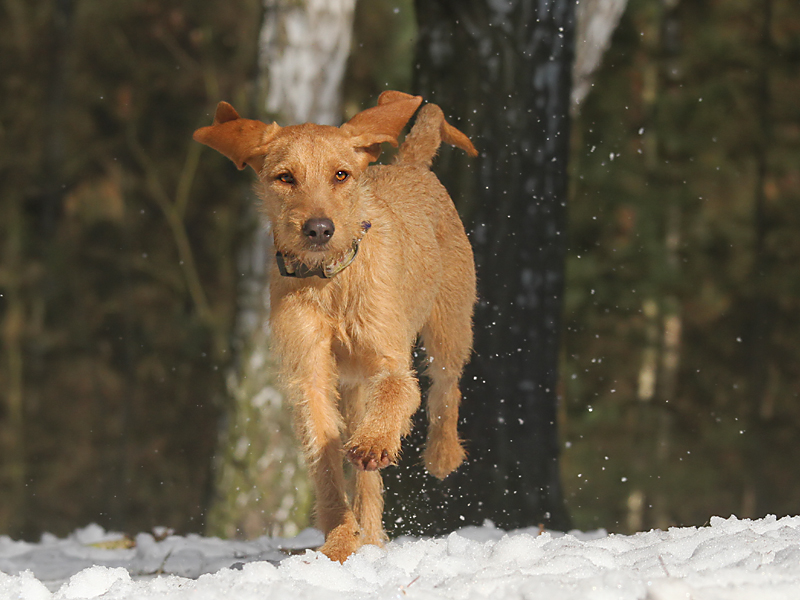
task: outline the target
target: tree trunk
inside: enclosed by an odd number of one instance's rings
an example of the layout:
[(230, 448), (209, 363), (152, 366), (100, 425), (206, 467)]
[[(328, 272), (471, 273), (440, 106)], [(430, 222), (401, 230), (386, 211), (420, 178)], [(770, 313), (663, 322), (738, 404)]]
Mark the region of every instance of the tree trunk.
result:
[[(209, 532), (228, 537), (252, 537), (264, 534), (291, 536), (310, 523), (311, 493), (298, 442), (294, 438), (290, 412), (275, 384), (275, 363), (269, 351), (267, 265), (274, 255), (270, 233), (258, 223), (257, 211), (253, 208), (248, 226), (251, 239), (243, 244), (240, 259), (241, 287), (235, 344), (236, 364), (229, 377), (230, 404), (217, 467), (216, 500), (209, 518)], [(350, 47), (354, 0), (268, 0), (260, 40), (259, 102), (263, 118), (274, 119), (285, 125), (309, 121), (324, 124), (336, 124), (341, 121), (341, 84)]]
[(414, 492), (414, 498), (429, 496), (438, 508), (407, 515), (421, 524), (431, 512), (429, 528), (443, 530), (488, 519), (505, 528), (542, 524), (566, 530), (570, 523), (562, 497), (558, 465), (559, 446), (556, 423), (557, 374), (566, 237), (565, 230), (570, 91), (573, 56), (574, 4), (573, 0), (495, 2), (452, 0), (421, 0), (416, 3), (419, 26), (416, 91), (427, 100), (440, 104), (455, 124), (471, 136), (482, 155), (470, 164), (462, 157), (445, 150), (435, 169), (461, 209), (474, 248), (479, 284), (479, 300), (475, 315), (475, 352), (462, 381), (464, 392), (461, 432), (469, 455), (467, 462), (442, 485), (430, 484), (427, 493)]
[(573, 69), (573, 85), (571, 95), (573, 113), (591, 90), (593, 83), (594, 74), (601, 64), (603, 55), (610, 45), (612, 35), (616, 28), (627, 4), (627, 0), (582, 0), (577, 6), (576, 20), (577, 20), (575, 63)]
[(311, 122), (338, 126), (342, 119), (342, 93), (341, 88), (351, 44), (355, 0), (267, 0), (265, 19), (260, 42), (260, 92), (266, 113), (280, 118), (284, 125)]

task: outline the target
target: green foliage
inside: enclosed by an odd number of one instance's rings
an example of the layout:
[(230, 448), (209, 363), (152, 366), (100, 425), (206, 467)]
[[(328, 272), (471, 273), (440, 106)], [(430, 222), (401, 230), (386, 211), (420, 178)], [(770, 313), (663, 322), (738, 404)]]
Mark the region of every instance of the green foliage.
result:
[(220, 96), (243, 99), (254, 60), (260, 4), (255, 0), (236, 0), (218, 6), (198, 1), (172, 3), (132, 0), (111, 3), (77, 0), (70, 2), (5, 3), (0, 20), (0, 69), (4, 100), (0, 113), (0, 184), (2, 241), (15, 249), (0, 258), (0, 318), (5, 328), (0, 376), (4, 412), (15, 417), (0, 421), (2, 451), (0, 531), (14, 535), (36, 535), (43, 530), (61, 534), (90, 521), (137, 531), (162, 523), (184, 530), (201, 530), (220, 399), (224, 393), (222, 370), (227, 360), (227, 338), (235, 302), (234, 250), (244, 194), (233, 171), (190, 140), (193, 129), (210, 121), (210, 109)]
[[(797, 514), (800, 490), (790, 474), (800, 458), (800, 448), (794, 443), (800, 426), (797, 334), (800, 310), (797, 229), (800, 212), (800, 112), (797, 103), (800, 15), (797, 4), (787, 0), (723, 2), (680, 2), (673, 12), (656, 0), (632, 0), (594, 87), (574, 127), (571, 210), (563, 374), (564, 470), (571, 511), (578, 527), (602, 526), (614, 530), (703, 524), (710, 515)], [(762, 25), (773, 10), (766, 33)]]

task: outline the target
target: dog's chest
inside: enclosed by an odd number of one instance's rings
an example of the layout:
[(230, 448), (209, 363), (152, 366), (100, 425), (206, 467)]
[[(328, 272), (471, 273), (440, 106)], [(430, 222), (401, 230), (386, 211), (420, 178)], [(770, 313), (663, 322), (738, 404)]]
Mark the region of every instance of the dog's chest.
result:
[(349, 286), (342, 280), (329, 287), (330, 294), (324, 307), (332, 336), (331, 347), (342, 379), (350, 377), (359, 378), (377, 368), (375, 364), (386, 351), (395, 346), (397, 332), (387, 328), (387, 316), (386, 305), (382, 306), (374, 294), (360, 286)]
[(331, 289), (330, 298), (325, 307), (331, 327), (335, 344), (351, 352), (355, 351), (362, 344), (365, 337), (369, 333), (370, 323), (374, 323), (375, 309), (367, 295), (348, 286), (337, 285)]
[(380, 349), (375, 346), (379, 343), (380, 336), (369, 319), (364, 319), (362, 314), (351, 310), (343, 312), (341, 317), (335, 321), (331, 343), (331, 348), (338, 368), (340, 381), (345, 381), (349, 379), (360, 380), (374, 370), (373, 364), (380, 354)]

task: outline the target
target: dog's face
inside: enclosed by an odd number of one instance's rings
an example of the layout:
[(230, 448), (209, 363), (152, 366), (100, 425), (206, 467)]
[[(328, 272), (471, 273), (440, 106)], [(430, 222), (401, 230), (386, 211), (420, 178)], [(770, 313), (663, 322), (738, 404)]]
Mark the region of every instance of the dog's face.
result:
[(379, 158), (381, 143), (387, 142), (397, 145), (397, 137), (421, 103), (422, 97), (387, 90), (378, 98), (378, 106), (360, 112), (339, 128), (309, 124), (285, 127), (242, 118), (230, 104), (219, 102), (212, 125), (195, 131), (194, 139), (219, 151), (228, 157), (241, 169), (249, 164), (259, 175), (265, 212), (272, 224), (276, 247), (281, 252), (291, 254), (312, 268), (346, 252), (361, 233), (364, 216), (361, 211), (362, 176), (369, 163)]
[(375, 148), (365, 146), (358, 138), (336, 127), (305, 124), (280, 129), (269, 142), (260, 173), (260, 189), (264, 210), (272, 225), (276, 249), (292, 255), (307, 265), (313, 267), (346, 253), (361, 233), (365, 218), (360, 201), (362, 176), (369, 163), (377, 157)]

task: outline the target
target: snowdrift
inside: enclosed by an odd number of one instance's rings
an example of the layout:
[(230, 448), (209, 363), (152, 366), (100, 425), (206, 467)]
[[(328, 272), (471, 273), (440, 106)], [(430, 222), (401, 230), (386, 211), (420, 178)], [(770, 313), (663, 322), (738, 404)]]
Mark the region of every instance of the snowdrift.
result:
[(628, 536), (599, 532), (561, 534), (530, 529), (505, 532), (488, 525), (481, 528), (467, 528), (438, 539), (400, 539), (382, 549), (368, 545), (341, 565), (312, 550), (301, 549), (321, 543), (321, 535), (311, 529), (290, 540), (267, 538), (246, 542), (187, 536), (167, 536), (160, 540), (150, 534), (140, 534), (132, 541), (92, 525), (62, 540), (46, 534), (38, 545), (0, 537), (0, 599), (47, 600), (101, 598), (105, 600), (198, 599), (208, 600), (291, 599), (490, 599), (512, 598), (564, 600), (800, 600), (800, 517), (745, 520), (712, 518), (709, 526), (655, 530)]

